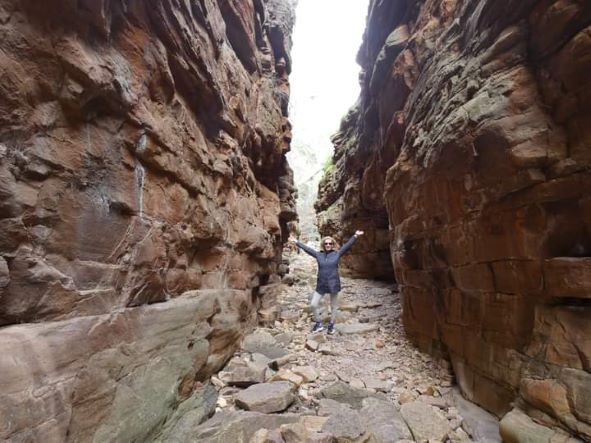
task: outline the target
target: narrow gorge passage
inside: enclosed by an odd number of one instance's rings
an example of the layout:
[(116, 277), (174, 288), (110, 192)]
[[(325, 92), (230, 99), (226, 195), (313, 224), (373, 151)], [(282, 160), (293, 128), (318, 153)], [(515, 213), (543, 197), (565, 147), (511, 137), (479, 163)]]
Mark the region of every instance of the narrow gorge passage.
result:
[[(507, 443), (591, 443), (591, 44), (591, 0), (97, 0), (0, 0), (0, 440), (12, 443), (95, 442), (339, 443), (503, 441)], [(312, 326), (308, 305), (316, 269), (305, 255), (288, 251), (293, 235), (318, 247), (320, 237), (331, 236), (340, 244), (359, 229), (366, 232), (340, 263), (345, 280), (336, 335), (308, 334)], [(311, 64), (301, 71), (301, 54), (310, 56)], [(303, 96), (310, 109), (298, 108)]]
[[(281, 314), (272, 327), (261, 327), (245, 338), (242, 348), (230, 361), (227, 368), (212, 380), (219, 394), (215, 415), (196, 429), (197, 442), (280, 442), (282, 437), (286, 442), (376, 442), (433, 441), (494, 443), (501, 441), (497, 418), (463, 399), (454, 383), (448, 361), (437, 361), (416, 349), (405, 335), (401, 319), (402, 307), (396, 285), (379, 281), (343, 278), (336, 335), (309, 332), (313, 321), (308, 300), (315, 287), (316, 262), (306, 254), (290, 253), (290, 286), (277, 296)], [(329, 304), (326, 295), (321, 314), (325, 323), (329, 318)], [(284, 392), (272, 391), (273, 383), (289, 382)], [(262, 414), (247, 413), (244, 409)]]

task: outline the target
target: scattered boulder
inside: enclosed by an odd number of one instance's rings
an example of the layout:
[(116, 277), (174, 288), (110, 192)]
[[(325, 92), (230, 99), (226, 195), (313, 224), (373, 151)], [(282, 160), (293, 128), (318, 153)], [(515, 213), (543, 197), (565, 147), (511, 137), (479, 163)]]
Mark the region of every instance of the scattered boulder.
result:
[(412, 402), (416, 400), (416, 395), (410, 391), (409, 390), (405, 390), (399, 395), (398, 400), (401, 405), (404, 404)]
[(370, 397), (383, 398), (380, 394), (375, 394), (363, 389), (354, 388), (345, 383), (338, 381), (322, 389), (319, 394), (321, 398), (324, 398), (334, 400), (338, 402), (347, 404), (356, 409), (361, 409), (363, 399)]
[(271, 377), (271, 381), (286, 381), (291, 383), (298, 388), (304, 381), (303, 377), (299, 375), (288, 369), (282, 368), (279, 372)]
[(300, 366), (292, 369), (294, 373), (300, 375), (303, 379), (305, 383), (313, 382), (314, 381), (318, 378), (318, 374), (316, 370), (311, 366)]
[(210, 379), (211, 382), (216, 388), (221, 389), (228, 385), (225, 384), (225, 383), (216, 376), (212, 376)]
[(295, 399), (293, 392), (293, 387), (292, 383), (285, 381), (263, 383), (254, 385), (237, 394), (235, 401), (236, 406), (249, 411), (254, 411), (266, 413), (278, 412), (286, 410)]
[(365, 426), (358, 412), (348, 408), (339, 408), (330, 416), (322, 428), (322, 432), (332, 434), (338, 442), (344, 442), (353, 441), (365, 433)]
[(443, 442), (452, 430), (450, 425), (445, 416), (435, 408), (427, 404), (417, 401), (403, 404), (400, 412), (414, 436), (415, 440), (420, 441), (427, 440), (432, 441)]
[(326, 343), (326, 336), (323, 334), (312, 334), (307, 337), (306, 342), (306, 348), (314, 352), (318, 350), (321, 344)]
[(374, 398), (367, 398), (362, 401), (362, 407), (360, 411), (360, 415), (368, 431), (372, 433), (380, 443), (393, 443), (403, 439), (412, 439), (412, 434), (401, 414), (391, 402)]
[(282, 425), (280, 429), (281, 434), (284, 439), (287, 443), (300, 443), (307, 442), (309, 438), (309, 430), (300, 422), (295, 423)]
[(266, 364), (260, 364), (260, 362), (254, 362), (246, 361), (241, 357), (234, 357), (228, 364), (225, 369), (218, 374), (219, 379), (224, 383), (231, 386), (246, 387), (254, 384), (266, 382), (265, 381), (267, 366)]
[(286, 350), (278, 344), (274, 337), (270, 333), (260, 330), (258, 330), (253, 333), (245, 337), (242, 345), (242, 349), (251, 353), (260, 353), (271, 359), (276, 359), (284, 356), (288, 354)]
[(421, 387), (420, 386), (419, 391), (422, 395), (429, 396), (435, 396), (440, 394), (434, 386), (424, 386), (426, 387)]
[(281, 434), (284, 439), (286, 443), (307, 443), (310, 439), (310, 434), (314, 432), (309, 429), (301, 422), (297, 422), (297, 423), (282, 425), (280, 429), (281, 430)]
[[(282, 425), (280, 429), (282, 437), (286, 443), (334, 443), (334, 436), (330, 434), (319, 432), (321, 427), (326, 422), (327, 418), (315, 417), (303, 417), (302, 420), (296, 423)], [(316, 423), (305, 420), (309, 418), (320, 418), (322, 421), (320, 426)]]

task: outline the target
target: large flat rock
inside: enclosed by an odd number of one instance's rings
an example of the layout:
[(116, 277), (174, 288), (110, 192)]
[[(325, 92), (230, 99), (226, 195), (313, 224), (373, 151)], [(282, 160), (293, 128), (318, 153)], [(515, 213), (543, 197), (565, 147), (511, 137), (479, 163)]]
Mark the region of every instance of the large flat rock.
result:
[[(91, 435), (101, 441), (125, 441), (147, 438), (153, 427), (171, 417), (179, 403), (179, 395), (188, 397), (192, 384), (182, 385), (184, 379), (192, 380), (196, 371), (216, 370), (215, 361), (220, 364), (231, 355), (237, 344), (231, 341), (233, 336), (239, 336), (240, 322), (228, 321), (232, 316), (225, 309), (214, 317), (213, 326), (207, 321), (214, 315), (216, 300), (227, 299), (237, 303), (247, 296), (239, 291), (201, 291), (189, 297), (175, 299), (165, 303), (126, 309), (111, 315), (82, 317), (58, 322), (12, 326), (0, 329), (0, 424), (0, 436), (6, 439), (43, 440), (49, 435), (57, 441), (65, 440), (67, 431), (80, 438)], [(213, 331), (224, 332), (223, 348), (213, 353), (207, 338)], [(37, 434), (42, 429), (46, 432), (45, 437)], [(220, 319), (224, 326), (217, 325)]]
[(237, 406), (245, 410), (254, 411), (265, 413), (279, 412), (285, 410), (295, 399), (293, 392), (294, 386), (291, 382), (285, 381), (276, 381), (278, 382), (264, 383), (254, 385), (237, 394), (235, 398), (235, 402)]
[(448, 421), (445, 416), (434, 407), (430, 405), (416, 401), (403, 404), (401, 408), (401, 414), (412, 433), (416, 441), (428, 441), (444, 442), (452, 430)]
[(284, 356), (288, 354), (288, 351), (280, 344), (279, 344), (271, 334), (265, 331), (258, 330), (246, 336), (242, 344), (242, 349), (251, 353), (258, 353), (264, 355), (270, 359), (276, 359)]

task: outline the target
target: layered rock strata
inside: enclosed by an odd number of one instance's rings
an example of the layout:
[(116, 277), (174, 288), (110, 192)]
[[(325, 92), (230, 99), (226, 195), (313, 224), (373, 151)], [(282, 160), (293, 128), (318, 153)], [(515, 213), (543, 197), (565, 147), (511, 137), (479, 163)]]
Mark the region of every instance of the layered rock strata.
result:
[[(450, 358), (463, 395), (502, 417), (514, 406), (529, 415), (514, 411), (501, 426), (507, 441), (526, 441), (516, 429), (528, 415), (544, 426), (559, 428), (586, 440), (591, 440), (591, 278), (591, 99), (591, 3), (580, 0), (486, 0), (380, 1), (370, 1), (368, 24), (358, 58), (362, 68), (360, 99), (347, 116), (336, 139), (335, 170), (325, 179), (318, 207), (326, 233), (334, 226), (375, 218), (380, 225), (390, 224), (389, 239), (373, 249), (390, 247), (395, 275), (403, 293), (405, 329), (419, 347)], [(552, 432), (534, 436), (532, 441), (545, 441)]]
[(229, 359), (243, 334), (256, 323), (259, 306), (272, 318), (272, 297), (277, 291), (281, 248), (291, 222), (296, 219), (291, 171), (285, 158), (291, 140), (287, 116), (293, 7), (288, 0), (185, 1), (142, 2), (127, 0), (36, 1), (0, 0), (0, 337), (0, 440), (16, 441), (145, 441), (166, 423), (199, 402), (194, 389)]

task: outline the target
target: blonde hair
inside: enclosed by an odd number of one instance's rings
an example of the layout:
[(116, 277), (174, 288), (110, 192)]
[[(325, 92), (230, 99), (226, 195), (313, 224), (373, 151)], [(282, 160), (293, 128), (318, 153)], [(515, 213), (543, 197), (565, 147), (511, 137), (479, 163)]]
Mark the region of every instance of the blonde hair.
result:
[(321, 251), (326, 252), (325, 247), (325, 242), (328, 240), (332, 241), (333, 245), (333, 250), (335, 250), (337, 249), (337, 245), (335, 239), (329, 236), (327, 236), (322, 238), (320, 247)]

